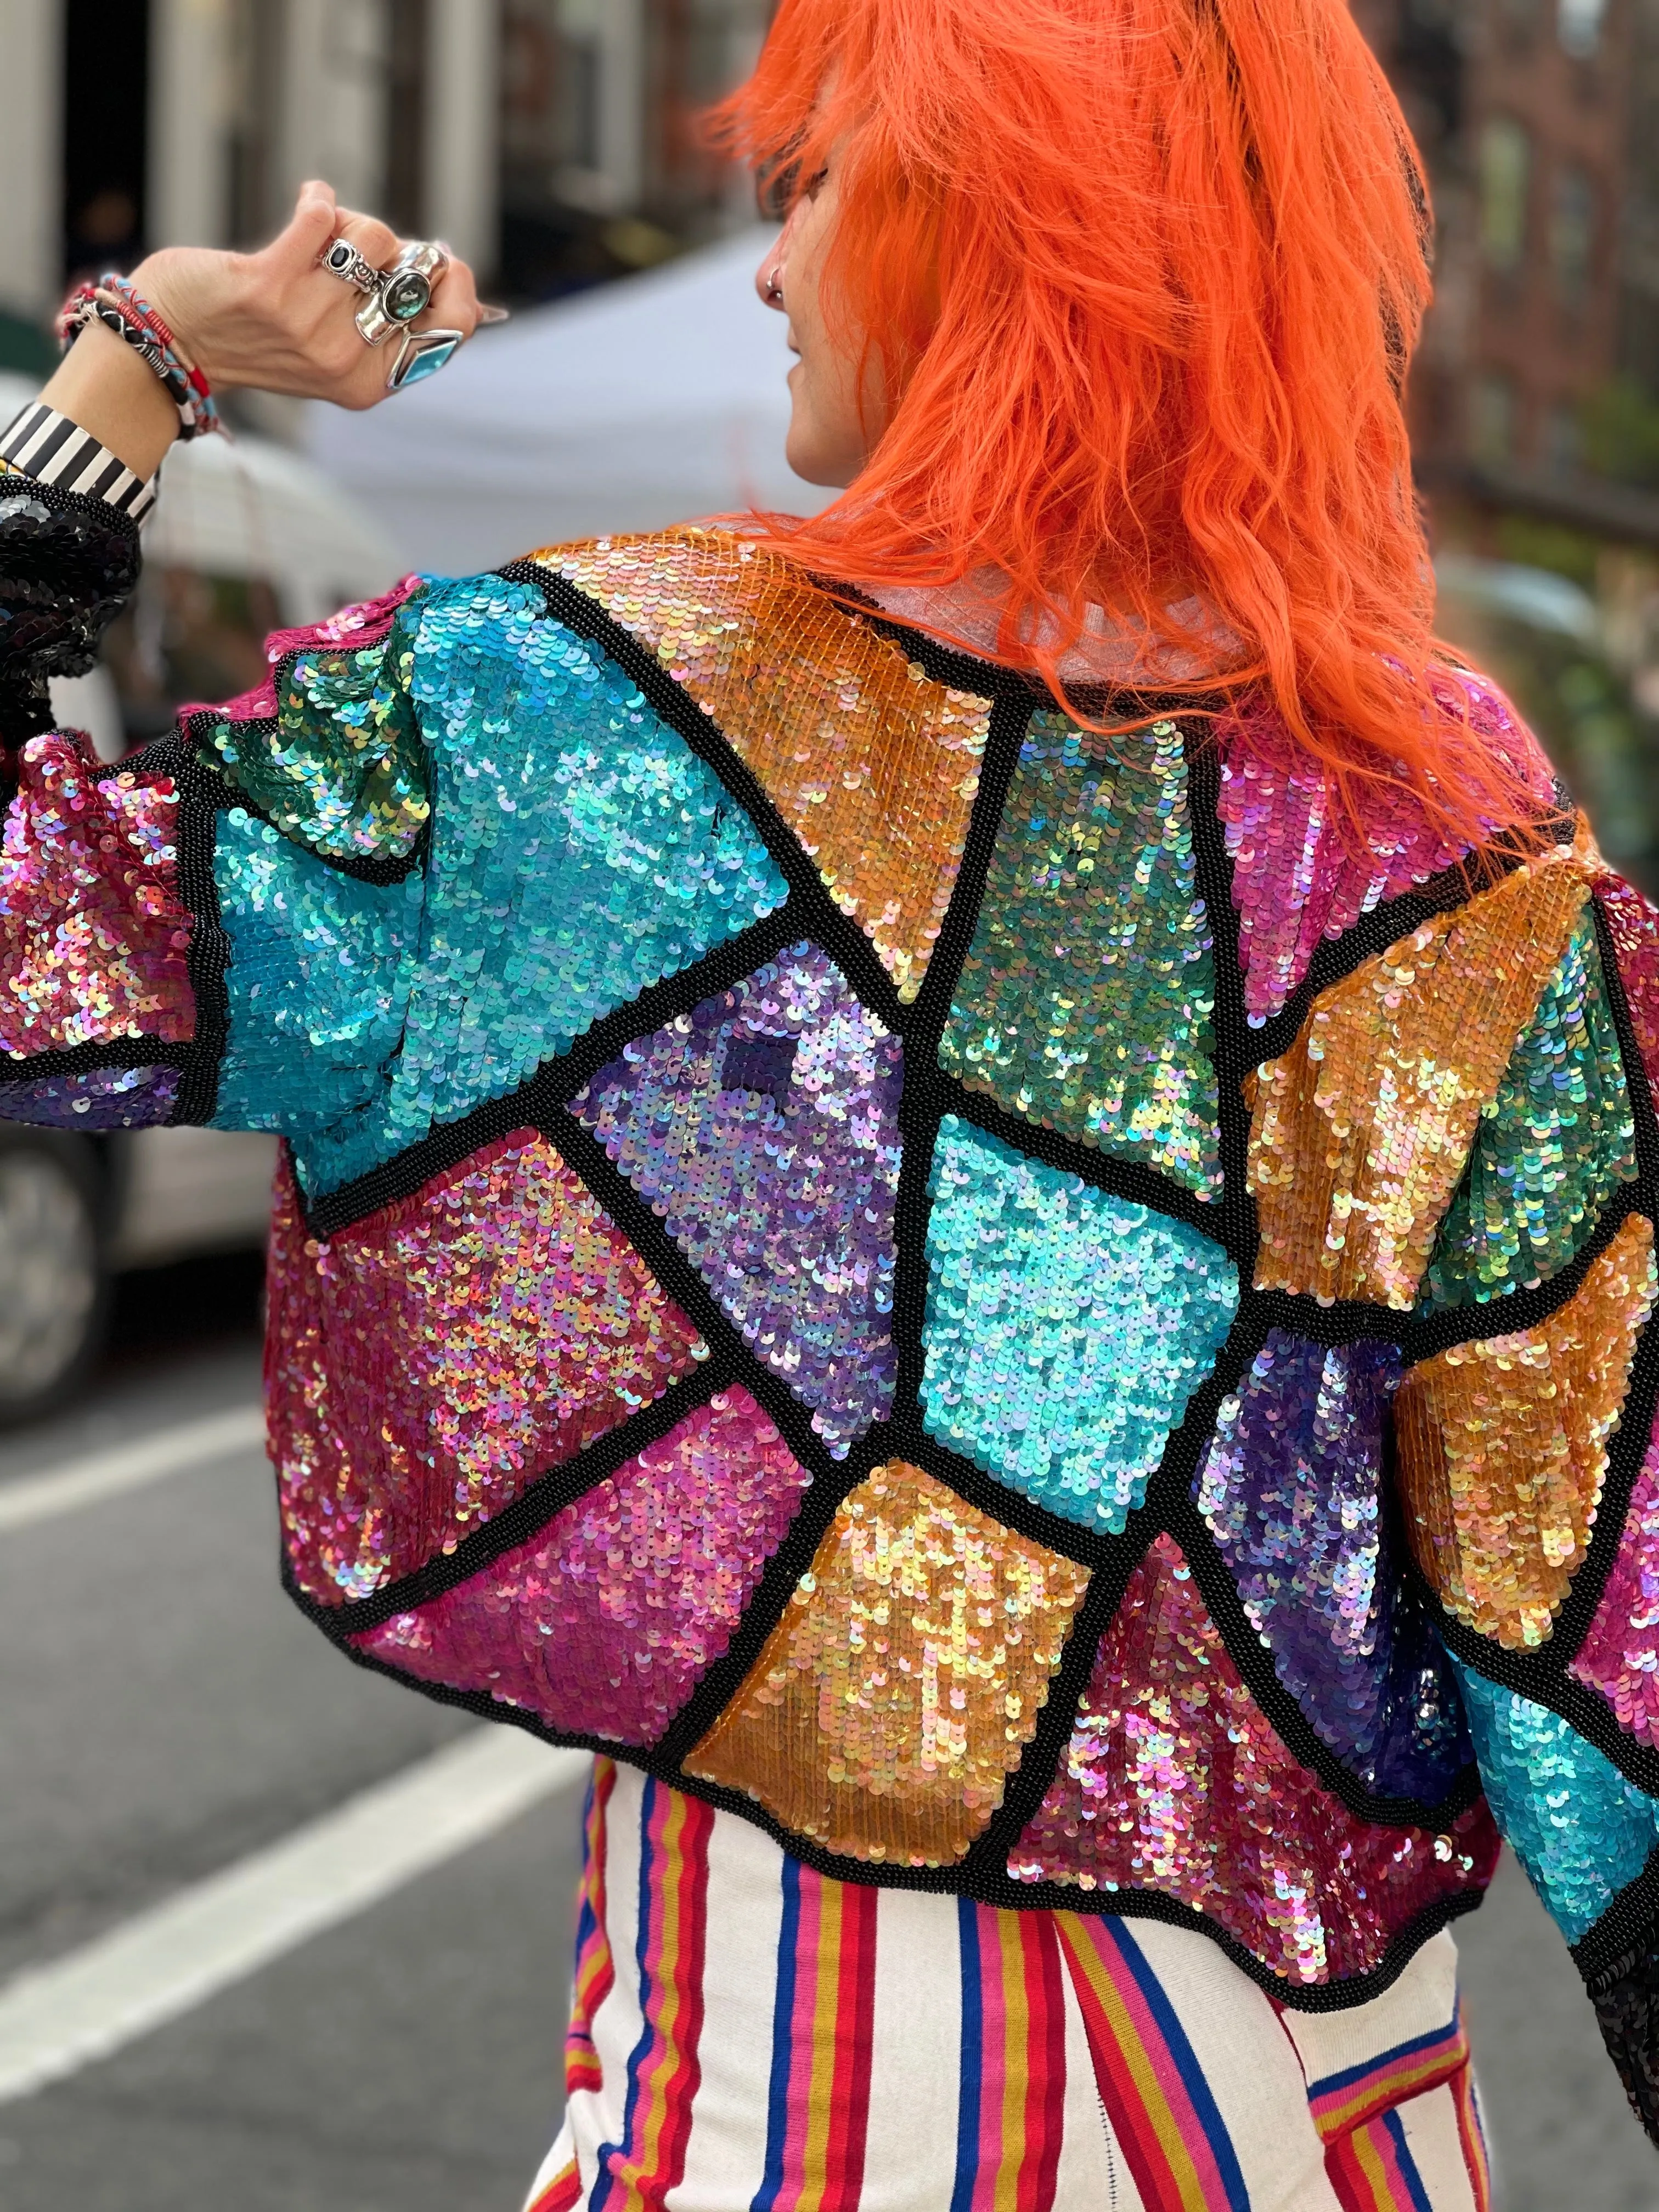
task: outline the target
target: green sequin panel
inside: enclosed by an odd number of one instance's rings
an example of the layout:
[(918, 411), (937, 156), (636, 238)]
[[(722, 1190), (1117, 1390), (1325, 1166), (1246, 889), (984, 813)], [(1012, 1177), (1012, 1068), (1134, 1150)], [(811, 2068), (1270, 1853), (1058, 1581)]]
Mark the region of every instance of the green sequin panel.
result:
[(1213, 996), (1212, 938), (1204, 902), (1196, 893), (1188, 794), (1179, 730), (1171, 721), (1109, 739), (1080, 730), (1058, 712), (1034, 715), (1003, 817), (975, 933), (939, 1048), (942, 1066), (973, 1090), (988, 1092), (1006, 1109), (1087, 1144), (1138, 1158), (1194, 1191), (1208, 1195), (1219, 1188), (1216, 1080), (1209, 1057)]
[(1631, 1103), (1592, 921), (1587, 914), (1576, 929), (1514, 1051), (1497, 1093), (1482, 1112), (1468, 1169), (1437, 1237), (1425, 1281), (1425, 1304), (1438, 1309), (1483, 1303), (1553, 1278), (1579, 1250), (1616, 1186), (1637, 1175)]
[(276, 688), (275, 719), (215, 720), (200, 748), (208, 762), (285, 835), (329, 858), (404, 859), (415, 848), (428, 816), (428, 756), (422, 743), (408, 690), (408, 669), (422, 598), (421, 593), (401, 608), (388, 637), (366, 647), (317, 646), (301, 652)]

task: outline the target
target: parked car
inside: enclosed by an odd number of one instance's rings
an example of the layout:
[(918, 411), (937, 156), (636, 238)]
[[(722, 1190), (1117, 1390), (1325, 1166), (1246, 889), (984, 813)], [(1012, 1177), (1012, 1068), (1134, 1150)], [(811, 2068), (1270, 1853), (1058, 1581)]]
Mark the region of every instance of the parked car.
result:
[[(53, 708), (60, 726), (86, 729), (100, 759), (112, 763), (167, 728), (179, 700), (228, 696), (258, 682), (264, 671), (263, 639), (269, 629), (317, 620), (343, 604), (383, 592), (400, 572), (392, 545), (316, 469), (274, 442), (247, 435), (228, 444), (212, 438), (174, 449), (165, 465), (164, 495), (146, 532), (144, 574), (137, 593), (112, 632), (100, 665), (88, 677), (53, 686)], [(14, 1425), (46, 1411), (69, 1395), (100, 1347), (115, 1274), (202, 1254), (261, 1246), (267, 1231), (274, 1139), (182, 1127), (98, 1135), (38, 1129), (0, 1120), (0, 1425)], [(34, 393), (27, 380), (0, 374), (0, 422), (8, 421)]]

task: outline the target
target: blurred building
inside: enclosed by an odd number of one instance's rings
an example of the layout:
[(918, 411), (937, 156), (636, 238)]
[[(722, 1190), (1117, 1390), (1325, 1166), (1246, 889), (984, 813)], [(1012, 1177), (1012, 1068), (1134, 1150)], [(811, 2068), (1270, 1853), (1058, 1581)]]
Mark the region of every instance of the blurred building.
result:
[(735, 201), (732, 178), (697, 143), (694, 112), (740, 75), (757, 49), (768, 0), (0, 0), (0, 50), (7, 54), (7, 130), (0, 137), (0, 308), (33, 327), (76, 270), (130, 261), (155, 242), (246, 245), (270, 233), (307, 176), (327, 176), (347, 202), (384, 213), (403, 231), (441, 235), (514, 295), (544, 297), (657, 258), (720, 228)]

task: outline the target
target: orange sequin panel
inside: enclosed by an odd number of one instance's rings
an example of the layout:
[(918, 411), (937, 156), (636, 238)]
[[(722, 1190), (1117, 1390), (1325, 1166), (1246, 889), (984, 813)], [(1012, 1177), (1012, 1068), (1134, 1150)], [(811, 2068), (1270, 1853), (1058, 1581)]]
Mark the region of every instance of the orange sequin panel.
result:
[(1545, 1641), (1588, 1541), (1607, 1465), (1606, 1446), (1625, 1400), (1637, 1337), (1656, 1299), (1654, 1231), (1647, 1218), (1632, 1214), (1567, 1304), (1535, 1328), (1455, 1346), (1410, 1370), (1395, 1400), (1398, 1455), (1408, 1530), (1419, 1565), (1454, 1616), (1509, 1647), (1534, 1646)]
[(989, 725), (989, 702), (934, 683), (895, 645), (808, 586), (784, 560), (723, 532), (686, 530), (539, 551), (530, 557), (557, 571), (653, 652), (664, 668), (709, 715), (811, 854), (836, 902), (863, 928), (904, 1000), (918, 992), (957, 878)]
[(1561, 956), (1589, 891), (1572, 860), (1553, 856), (1515, 872), (1453, 914), (1437, 917), (1317, 996), (1294, 1048), (1246, 1083), (1253, 1113), (1249, 1177), (1259, 1206), (1261, 1239), (1255, 1286), (1410, 1308), (1441, 1220), (1465, 1167), (1480, 1109), (1494, 1096), (1518, 1037)]
[(741, 1690), (687, 1763), (693, 1774), (747, 1792), (789, 1829), (854, 1858), (933, 1866), (959, 1861), (996, 1808), (1036, 1723), (1088, 1578), (1086, 1570), (1025, 1540), (969, 1506), (931, 1475), (902, 1462), (877, 1468), (846, 1500)]

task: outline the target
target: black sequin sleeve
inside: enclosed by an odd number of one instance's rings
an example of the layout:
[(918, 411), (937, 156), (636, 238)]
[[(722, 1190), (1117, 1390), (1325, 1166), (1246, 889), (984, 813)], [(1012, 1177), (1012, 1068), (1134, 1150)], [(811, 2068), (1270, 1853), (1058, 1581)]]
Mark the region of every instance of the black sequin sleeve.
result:
[(28, 738), (53, 726), (47, 686), (51, 678), (83, 673), (94, 665), (103, 633), (136, 585), (140, 564), (138, 526), (104, 501), (9, 471), (0, 475), (0, 774), (9, 786), (14, 778), (15, 750)]

